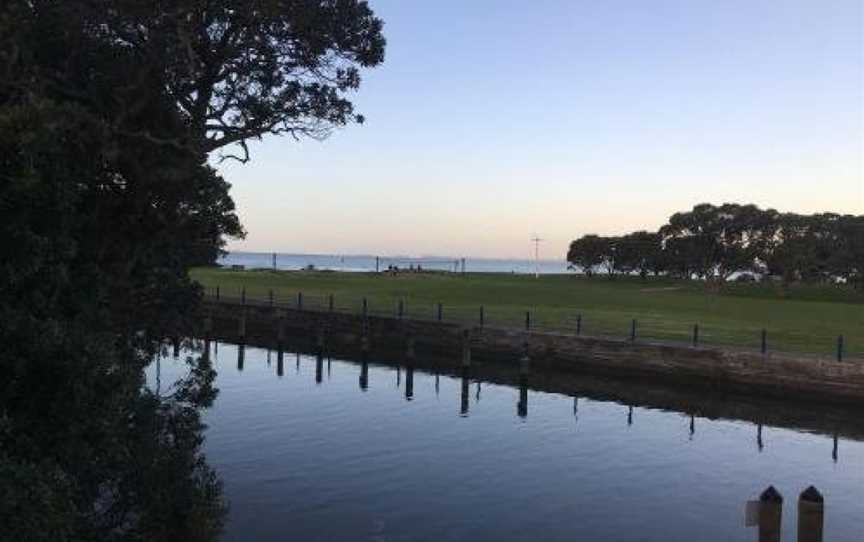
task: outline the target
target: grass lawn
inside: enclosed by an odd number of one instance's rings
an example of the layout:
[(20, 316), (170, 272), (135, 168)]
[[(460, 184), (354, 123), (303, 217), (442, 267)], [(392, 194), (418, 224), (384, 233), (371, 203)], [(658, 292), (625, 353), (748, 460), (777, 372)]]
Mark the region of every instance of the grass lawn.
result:
[(581, 314), (583, 334), (628, 337), (632, 318), (637, 320), (639, 338), (688, 341), (697, 322), (702, 344), (759, 348), (761, 328), (767, 329), (769, 349), (793, 352), (834, 353), (838, 335), (843, 334), (847, 356), (864, 354), (864, 294), (844, 286), (804, 286), (785, 289), (775, 284), (728, 284), (721, 293), (709, 292), (702, 283), (659, 278), (643, 281), (634, 277), (620, 277), (613, 280), (566, 275), (531, 276), (504, 274), (387, 274), (257, 270), (239, 271), (215, 268), (198, 268), (191, 275), (211, 291), (218, 285), (223, 297), (238, 297), (243, 286), (249, 298), (267, 299), (272, 288), (277, 302), (296, 302), (297, 293), (302, 291), (305, 306), (326, 306), (328, 295), (333, 294), (338, 309), (359, 311), (365, 296), (371, 312), (395, 313), (399, 298), (404, 299), (406, 316), (435, 318), (439, 301), (443, 304), (444, 320), (478, 321), (480, 305), (484, 306), (486, 325), (524, 326), (525, 311), (531, 311), (532, 325), (543, 328), (575, 331), (577, 316)]

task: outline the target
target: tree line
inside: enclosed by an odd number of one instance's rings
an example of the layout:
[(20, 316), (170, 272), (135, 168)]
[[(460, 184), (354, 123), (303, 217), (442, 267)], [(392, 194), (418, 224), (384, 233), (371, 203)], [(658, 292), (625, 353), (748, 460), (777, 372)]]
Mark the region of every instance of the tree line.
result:
[(811, 214), (781, 213), (773, 209), (763, 209), (751, 204), (744, 205), (729, 203), (717, 206), (705, 203), (694, 206), (692, 210), (673, 214), (665, 224), (655, 232), (639, 231), (619, 236), (585, 235), (571, 242), (567, 256), (570, 266), (580, 269), (589, 277), (604, 272), (611, 278), (619, 274), (660, 275), (688, 279), (694, 278), (714, 282), (724, 282), (734, 275), (744, 273), (768, 279), (775, 278), (784, 282), (842, 282), (864, 287), (864, 215), (845, 215), (830, 213)]

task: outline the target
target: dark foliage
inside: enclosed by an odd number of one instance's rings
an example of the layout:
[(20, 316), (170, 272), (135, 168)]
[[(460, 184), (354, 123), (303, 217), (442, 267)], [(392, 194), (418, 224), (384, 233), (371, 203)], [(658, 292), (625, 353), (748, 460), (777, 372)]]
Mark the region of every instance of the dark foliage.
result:
[(191, 266), (214, 262), (228, 236), (243, 236), (226, 183), (207, 162), (209, 154), (228, 145), (239, 145), (238, 159), (248, 160), (246, 142), (266, 134), (323, 137), (334, 127), (361, 120), (345, 95), (359, 86), (359, 68), (375, 66), (383, 60), (381, 25), (363, 1), (207, 0), (166, 2), (131, 0), (11, 0), (0, 4), (0, 239), (0, 451), (0, 537), (23, 540), (208, 540), (217, 537), (225, 512), (219, 482), (200, 454), (201, 428), (199, 410), (213, 401), (212, 373), (206, 360), (192, 360), (187, 384), (171, 397), (157, 397), (143, 388), (143, 369), (152, 359), (161, 337), (189, 334), (201, 292), (186, 274)]
[(586, 270), (589, 275), (598, 267), (604, 267), (611, 277), (617, 272), (626, 274), (637, 273), (644, 277), (651, 273), (663, 273), (682, 278), (696, 277), (713, 283), (723, 283), (736, 273), (752, 273), (767, 277), (776, 276), (786, 282), (827, 282), (840, 281), (864, 287), (864, 216), (825, 214), (808, 215), (782, 214), (774, 210), (763, 210), (754, 205), (725, 204), (720, 206), (701, 204), (689, 211), (674, 214), (657, 233), (641, 231), (619, 237), (603, 237), (587, 235), (571, 243), (567, 261)]

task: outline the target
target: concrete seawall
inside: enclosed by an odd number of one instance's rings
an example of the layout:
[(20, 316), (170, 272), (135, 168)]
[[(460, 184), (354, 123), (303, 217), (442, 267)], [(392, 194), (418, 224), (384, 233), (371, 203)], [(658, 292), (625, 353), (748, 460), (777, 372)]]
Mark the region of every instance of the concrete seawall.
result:
[(472, 362), (518, 365), (527, 363), (532, 371), (578, 372), (652, 381), (660, 383), (768, 396), (799, 401), (864, 405), (864, 363), (770, 353), (766, 355), (709, 348), (665, 345), (639, 341), (630, 342), (553, 333), (486, 327), (467, 327), (445, 322), (411, 320), (354, 314), (208, 301), (203, 306), (205, 324), (201, 332), (228, 340), (275, 347), (287, 336), (307, 337), (315, 343), (332, 344), (345, 348), (402, 355), (411, 350), (434, 354), (443, 364), (458, 367), (465, 364), (464, 354), (468, 348)]

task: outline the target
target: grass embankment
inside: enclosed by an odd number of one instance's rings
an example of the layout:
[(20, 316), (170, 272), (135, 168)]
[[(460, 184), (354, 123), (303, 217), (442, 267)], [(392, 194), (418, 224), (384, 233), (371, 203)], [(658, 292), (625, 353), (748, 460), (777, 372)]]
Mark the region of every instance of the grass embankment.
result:
[(581, 315), (583, 334), (628, 337), (631, 319), (638, 319), (638, 338), (690, 342), (694, 323), (699, 323), (701, 344), (759, 348), (761, 328), (767, 329), (769, 349), (789, 352), (834, 353), (838, 335), (844, 335), (847, 356), (864, 354), (864, 296), (860, 291), (838, 286), (806, 286), (786, 288), (773, 284), (727, 284), (721, 292), (709, 292), (703, 283), (657, 278), (644, 281), (628, 276), (613, 280), (562, 275), (532, 276), (504, 274), (383, 274), (255, 270), (241, 271), (213, 268), (198, 268), (191, 275), (210, 290), (218, 285), (223, 296), (237, 297), (244, 286), (249, 298), (267, 299), (271, 288), (279, 302), (296, 302), (297, 292), (302, 292), (306, 306), (326, 306), (328, 294), (334, 294), (338, 309), (359, 311), (364, 296), (372, 312), (395, 312), (399, 298), (404, 299), (406, 316), (433, 318), (441, 301), (445, 320), (476, 321), (482, 304), (487, 325), (524, 326), (525, 312), (531, 310), (533, 325), (546, 329), (575, 330), (577, 315)]

